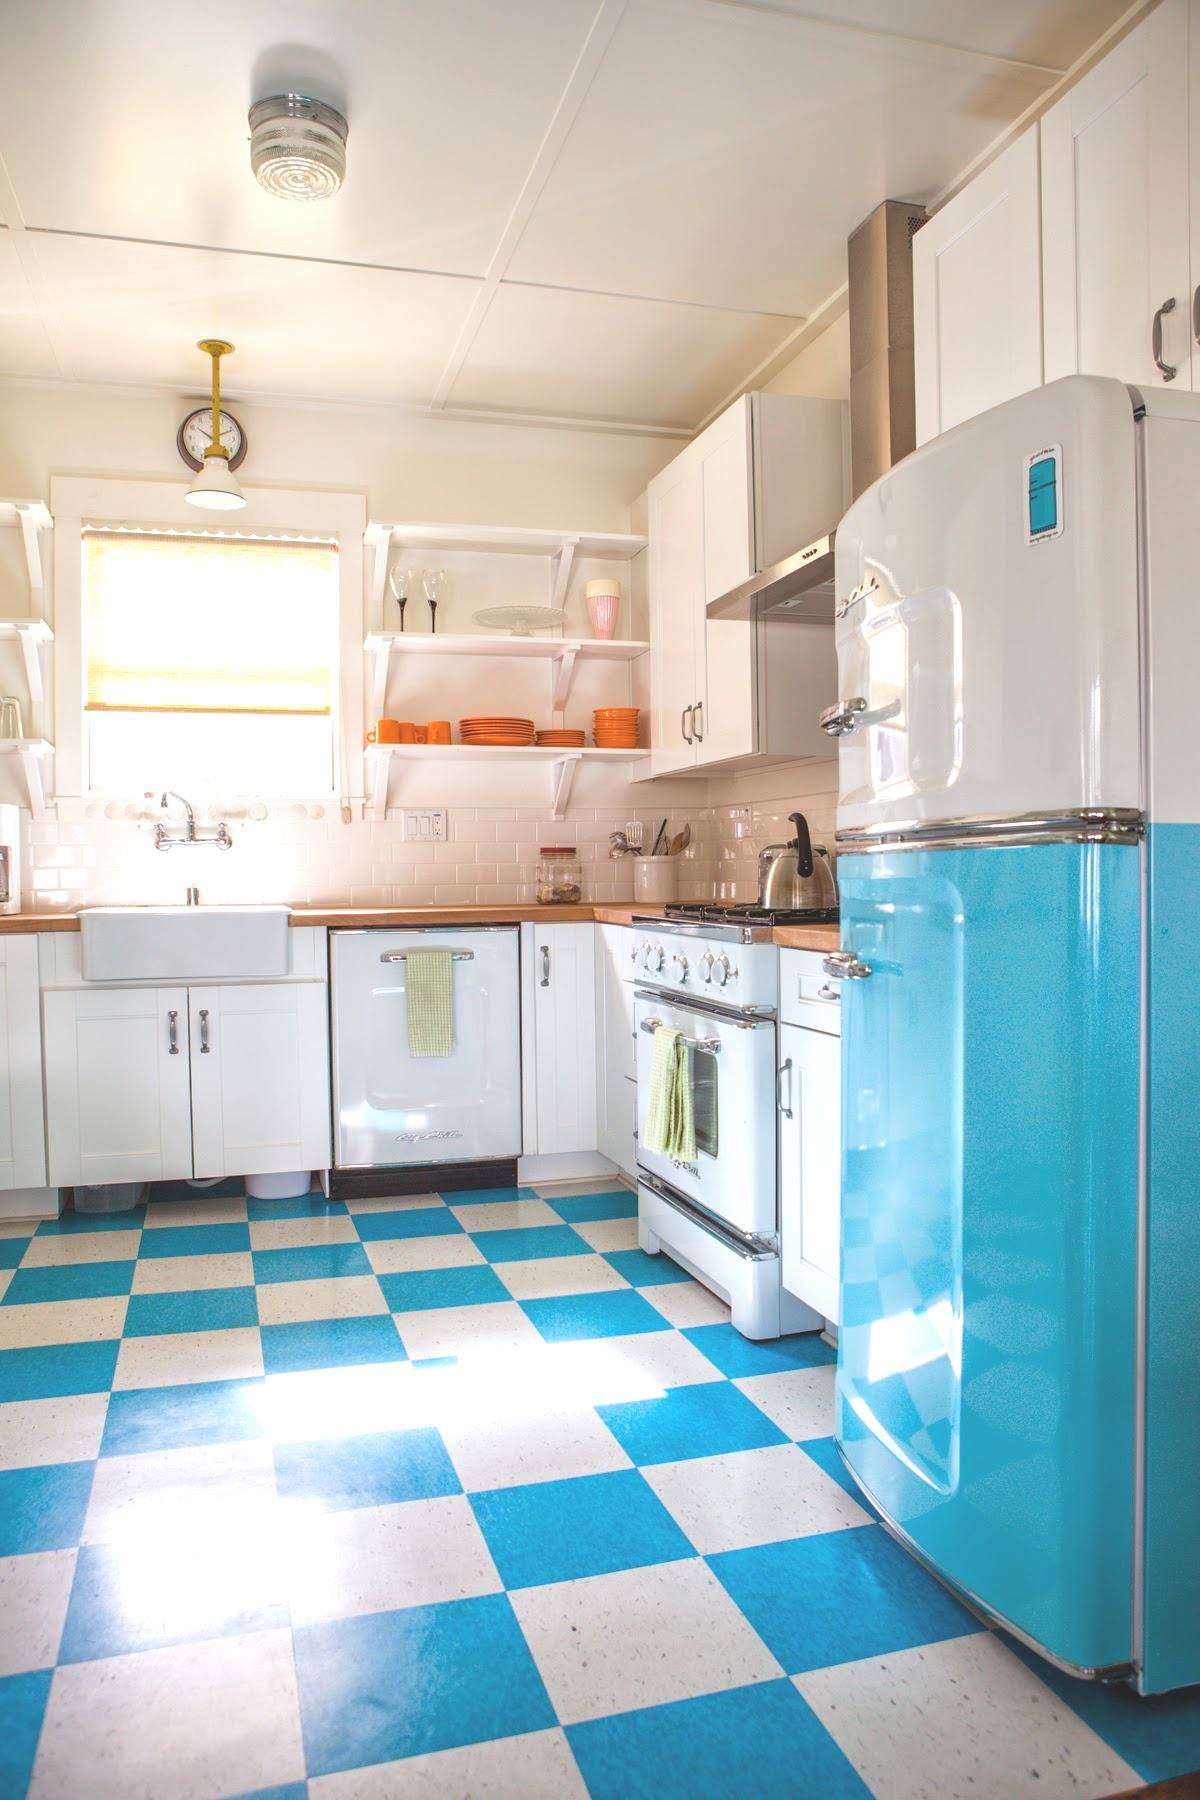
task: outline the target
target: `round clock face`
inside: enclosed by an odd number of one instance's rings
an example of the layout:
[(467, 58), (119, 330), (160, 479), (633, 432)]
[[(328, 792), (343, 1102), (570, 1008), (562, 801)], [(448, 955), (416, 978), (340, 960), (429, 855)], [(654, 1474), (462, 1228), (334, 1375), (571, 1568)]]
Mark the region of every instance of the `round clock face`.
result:
[[(210, 407), (202, 407), (190, 413), (181, 424), (177, 438), (177, 447), (182, 458), (188, 467), (197, 472), (202, 468), (204, 455), (212, 440)], [(233, 415), (222, 409), (220, 413), (221, 443), (228, 451), (230, 469), (237, 469), (244, 459), (247, 446), (243, 430)]]

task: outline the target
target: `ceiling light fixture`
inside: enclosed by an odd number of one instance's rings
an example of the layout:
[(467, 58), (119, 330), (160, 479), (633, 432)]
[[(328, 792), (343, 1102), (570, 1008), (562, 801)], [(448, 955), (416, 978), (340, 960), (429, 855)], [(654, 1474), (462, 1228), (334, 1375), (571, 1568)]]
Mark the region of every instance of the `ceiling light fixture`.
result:
[(186, 494), (186, 501), (195, 506), (211, 510), (233, 510), (246, 506), (246, 500), (229, 465), (229, 452), (221, 441), (220, 358), (233, 351), (234, 345), (222, 340), (209, 339), (199, 341), (197, 348), (212, 358), (212, 440), (204, 452), (203, 466)]
[(249, 110), (251, 164), (257, 180), (268, 193), (280, 198), (305, 201), (329, 199), (338, 192), (345, 177), (348, 125), (344, 116), (331, 106), (305, 95), (289, 93), (259, 100)]

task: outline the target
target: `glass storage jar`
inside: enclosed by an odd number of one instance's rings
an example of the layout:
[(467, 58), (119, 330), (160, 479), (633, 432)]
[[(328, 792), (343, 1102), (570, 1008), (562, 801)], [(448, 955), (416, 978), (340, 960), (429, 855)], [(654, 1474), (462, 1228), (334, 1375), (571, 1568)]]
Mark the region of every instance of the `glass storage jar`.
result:
[(540, 848), (536, 872), (536, 899), (539, 904), (554, 905), (568, 905), (580, 903), (582, 892), (581, 864), (577, 850), (572, 846)]

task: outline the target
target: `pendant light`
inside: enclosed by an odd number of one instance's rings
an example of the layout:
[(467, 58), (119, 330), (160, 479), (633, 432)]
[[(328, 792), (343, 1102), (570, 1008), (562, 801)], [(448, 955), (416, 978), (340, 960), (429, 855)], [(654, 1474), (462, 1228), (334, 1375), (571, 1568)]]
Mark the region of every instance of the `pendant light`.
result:
[(235, 477), (228, 465), (229, 453), (220, 440), (220, 358), (233, 351), (234, 346), (222, 340), (208, 339), (199, 341), (197, 348), (212, 358), (212, 439), (205, 451), (203, 465), (185, 496), (191, 505), (210, 510), (234, 510), (245, 506), (246, 500)]

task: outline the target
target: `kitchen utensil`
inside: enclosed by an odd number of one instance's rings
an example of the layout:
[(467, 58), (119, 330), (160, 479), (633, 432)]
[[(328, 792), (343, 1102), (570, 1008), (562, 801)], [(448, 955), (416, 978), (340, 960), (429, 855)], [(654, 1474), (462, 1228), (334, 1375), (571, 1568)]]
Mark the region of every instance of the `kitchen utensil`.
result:
[(785, 843), (766, 846), (759, 856), (759, 904), (774, 910), (831, 909), (838, 905), (836, 881), (824, 846), (813, 846), (804, 814), (794, 813), (788, 816), (796, 828), (796, 837)]
[(610, 836), (610, 858), (615, 860), (631, 853), (631, 847), (628, 843), (626, 833), (619, 831), (614, 831)]
[(642, 820), (628, 821), (624, 829), (624, 835), (630, 850), (635, 854), (640, 854), (644, 846), (644, 826)]
[(447, 579), (445, 572), (439, 569), (424, 572), (423, 581), (423, 589), (429, 605), (431, 616), (431, 633), (436, 634), (436, 622), (438, 601), (445, 587)]
[(393, 566), (388, 575), (388, 587), (399, 608), (401, 633), (405, 631), (405, 609), (409, 590), (415, 578), (415, 571), (409, 567)]
[(530, 637), (535, 632), (561, 628), (565, 615), (563, 607), (517, 605), (491, 607), (478, 610), (472, 615), (474, 622), (490, 630), (502, 631), (518, 637)]
[(635, 898), (640, 901), (664, 903), (675, 900), (677, 885), (677, 866), (667, 855), (654, 855), (634, 858), (634, 888)]
[(659, 855), (665, 840), (668, 819), (664, 818), (655, 837), (651, 852), (652, 857)]
[(621, 588), (620, 581), (612, 578), (589, 580), (585, 585), (585, 598), (594, 639), (610, 640), (614, 637), (620, 600)]
[(0, 740), (21, 740), (24, 736), (23, 722), (20, 704), (16, 697), (8, 696), (0, 698)]
[(680, 855), (689, 847), (691, 840), (691, 829), (690, 824), (686, 824), (682, 831), (674, 836), (671, 840), (669, 850), (670, 855)]

